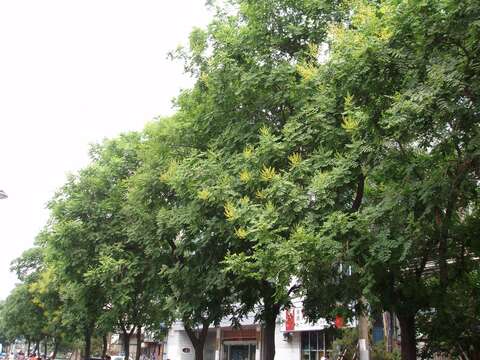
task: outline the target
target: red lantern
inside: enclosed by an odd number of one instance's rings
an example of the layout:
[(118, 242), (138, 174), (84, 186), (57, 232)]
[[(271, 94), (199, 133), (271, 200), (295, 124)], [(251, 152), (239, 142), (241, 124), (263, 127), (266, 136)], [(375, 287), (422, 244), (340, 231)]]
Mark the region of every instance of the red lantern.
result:
[(335, 322), (335, 327), (339, 329), (344, 327), (344, 320), (342, 316), (340, 315), (336, 315)]

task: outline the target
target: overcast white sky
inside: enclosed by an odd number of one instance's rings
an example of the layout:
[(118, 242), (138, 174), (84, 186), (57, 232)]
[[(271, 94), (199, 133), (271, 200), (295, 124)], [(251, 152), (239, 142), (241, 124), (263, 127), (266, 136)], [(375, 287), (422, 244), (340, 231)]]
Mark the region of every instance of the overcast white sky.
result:
[(154, 117), (172, 113), (171, 100), (183, 88), (190, 86), (192, 80), (182, 74), (182, 64), (166, 60), (167, 52), (188, 41), (188, 35), (192, 27), (207, 25), (210, 15), (204, 5), (204, 0), (0, 0), (0, 186), (10, 197), (0, 202), (0, 299), (6, 298), (17, 280), (9, 271), (10, 262), (33, 244), (34, 238), (49, 217), (44, 205), (64, 181), (66, 173), (76, 171), (87, 163), (88, 144), (130, 130), (139, 130)]

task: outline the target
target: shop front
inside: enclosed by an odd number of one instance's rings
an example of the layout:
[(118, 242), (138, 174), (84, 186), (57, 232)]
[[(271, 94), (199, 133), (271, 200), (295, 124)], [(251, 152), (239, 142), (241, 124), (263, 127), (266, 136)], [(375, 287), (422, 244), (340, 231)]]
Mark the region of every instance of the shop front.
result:
[[(289, 310), (283, 311), (277, 322), (275, 333), (276, 360), (320, 360), (326, 354), (331, 354), (331, 344), (333, 340), (333, 334), (329, 324), (323, 320), (311, 324), (304, 318), (302, 308), (293, 306)], [(217, 327), (210, 328), (207, 337), (204, 350), (204, 360), (264, 360), (264, 355), (263, 343), (264, 339), (262, 325), (254, 322), (254, 317), (244, 319), (241, 327), (237, 328), (231, 327), (228, 318)], [(181, 323), (175, 323), (170, 330), (166, 342), (166, 350), (163, 360), (194, 360), (194, 350), (188, 337)]]
[[(221, 340), (221, 344), (222, 350), (221, 355), (222, 355), (220, 360), (260, 360), (259, 351), (260, 332), (258, 327), (254, 325), (251, 325), (240, 328), (242, 329), (222, 328), (218, 328), (219, 336)], [(257, 352), (259, 357), (257, 359)]]
[(236, 341), (232, 342), (226, 341), (223, 344), (223, 359), (228, 360), (255, 360), (256, 354), (256, 343), (247, 341), (243, 342)]
[[(204, 351), (204, 360), (261, 360), (260, 348), (261, 326), (252, 323), (245, 324), (239, 328), (233, 328), (229, 326), (210, 327), (206, 340)], [(163, 357), (164, 360), (194, 360), (194, 349), (181, 323), (175, 323), (169, 331), (166, 341), (166, 351)]]

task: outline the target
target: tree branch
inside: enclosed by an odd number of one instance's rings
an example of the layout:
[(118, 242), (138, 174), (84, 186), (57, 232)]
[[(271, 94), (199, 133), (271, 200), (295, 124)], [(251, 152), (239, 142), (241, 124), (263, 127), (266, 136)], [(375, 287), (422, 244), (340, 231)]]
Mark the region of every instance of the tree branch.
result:
[(293, 285), (289, 290), (288, 289), (287, 296), (289, 296), (294, 292), (300, 289), (301, 286), (299, 284), (295, 284), (297, 285)]
[(356, 195), (351, 208), (351, 212), (357, 212), (359, 209), (361, 205), (363, 199), (364, 191), (365, 176), (361, 172), (358, 177), (358, 181), (357, 186)]
[(167, 239), (167, 243), (168, 243), (171, 249), (172, 256), (181, 264), (183, 265), (185, 261), (185, 258), (181, 255), (179, 255), (176, 253), (177, 247), (175, 244), (174, 240), (168, 237)]

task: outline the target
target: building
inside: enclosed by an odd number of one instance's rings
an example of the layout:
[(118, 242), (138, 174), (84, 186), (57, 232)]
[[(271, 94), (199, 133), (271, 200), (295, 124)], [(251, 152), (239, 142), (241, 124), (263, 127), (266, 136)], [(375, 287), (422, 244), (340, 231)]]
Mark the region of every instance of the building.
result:
[[(155, 339), (153, 335), (142, 331), (142, 338), (140, 359), (143, 360), (147, 359), (154, 360), (152, 359), (161, 360), (163, 357), (163, 344)], [(107, 352), (111, 355), (124, 355), (124, 339), (122, 335), (117, 333), (118, 334), (112, 334), (109, 336)], [(135, 334), (130, 338), (129, 347), (129, 354), (131, 359), (135, 359), (137, 350), (137, 339)]]
[[(276, 354), (275, 358), (279, 360), (320, 360), (324, 353), (330, 353), (333, 337), (331, 326), (324, 319), (312, 324), (307, 322), (303, 315), (301, 304), (297, 305), (288, 310), (284, 310), (277, 320), (275, 335)], [(229, 321), (224, 321), (217, 327), (210, 327), (204, 350), (204, 360), (260, 360), (264, 359), (263, 348), (263, 330), (261, 326), (255, 323), (253, 317), (249, 317), (241, 323), (241, 327), (236, 329), (231, 327)], [(195, 351), (183, 327), (181, 322), (175, 322), (169, 330), (164, 346), (163, 360), (193, 360), (195, 356)]]
[[(342, 317), (337, 318), (334, 325), (322, 319), (315, 323), (309, 323), (304, 316), (301, 301), (296, 301), (290, 309), (283, 311), (277, 319), (275, 334), (276, 360), (319, 360), (327, 353), (330, 359), (334, 359), (334, 354), (339, 355), (341, 350), (332, 348), (336, 333), (336, 329), (344, 326)], [(228, 320), (223, 320), (218, 327), (212, 326), (209, 330), (204, 349), (204, 360), (264, 360), (263, 345), (264, 341), (262, 326), (255, 322), (253, 315), (241, 322), (241, 328), (233, 328)], [(187, 334), (181, 322), (177, 321), (170, 327), (164, 340), (160, 342), (147, 333), (142, 335), (141, 360), (195, 360), (195, 351)], [(400, 337), (396, 318), (388, 313), (383, 313), (380, 317), (373, 317), (371, 326), (373, 343), (385, 341), (386, 350), (390, 352), (400, 344)], [(123, 354), (123, 337), (115, 333), (110, 340), (109, 353), (114, 356)], [(136, 339), (133, 335), (130, 341), (130, 357), (134, 360), (136, 351)], [(345, 327), (354, 327), (357, 323), (347, 323)]]

